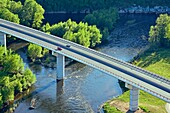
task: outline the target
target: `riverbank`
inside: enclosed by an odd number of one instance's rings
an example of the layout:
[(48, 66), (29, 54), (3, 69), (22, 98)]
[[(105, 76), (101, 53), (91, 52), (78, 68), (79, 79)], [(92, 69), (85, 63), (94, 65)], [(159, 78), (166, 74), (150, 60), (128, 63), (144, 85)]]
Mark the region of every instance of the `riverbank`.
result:
[[(135, 6), (131, 6), (126, 8), (118, 8), (118, 13), (122, 14), (123, 12), (123, 14), (127, 13), (136, 14), (159, 14), (166, 13), (170, 14), (170, 8), (166, 6), (156, 6), (152, 7), (146, 6), (148, 7), (139, 6), (133, 5)], [(71, 14), (69, 13), (76, 14), (88, 14), (94, 12), (92, 11), (91, 10), (87, 8), (88, 9), (86, 9), (79, 11), (68, 12), (66, 11), (57, 11), (45, 12), (45, 14)]]
[[(157, 49), (150, 49), (146, 51), (141, 55), (139, 59), (137, 59), (132, 63), (136, 65), (152, 72), (160, 75), (166, 78), (170, 79), (170, 75), (169, 71), (170, 67), (170, 49), (161, 48)], [(140, 91), (139, 102), (139, 108), (143, 110), (140, 110), (135, 113), (137, 113), (158, 113), (166, 113), (166, 109), (165, 108), (166, 102), (162, 101), (162, 100), (155, 97), (143, 91)], [(129, 104), (129, 90), (122, 95), (115, 99), (109, 100), (109, 101), (105, 103), (104, 108), (105, 109), (107, 113), (111, 113), (110, 111), (114, 109), (115, 111), (113, 112), (122, 113), (127, 112), (129, 108), (128, 106)], [(119, 105), (120, 103), (121, 107)]]

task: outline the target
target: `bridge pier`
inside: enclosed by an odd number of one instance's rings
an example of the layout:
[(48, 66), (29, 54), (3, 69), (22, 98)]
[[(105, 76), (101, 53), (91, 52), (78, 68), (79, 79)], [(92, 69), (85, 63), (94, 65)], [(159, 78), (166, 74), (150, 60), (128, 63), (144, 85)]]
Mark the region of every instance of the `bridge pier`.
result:
[(6, 34), (2, 32), (0, 32), (0, 45), (4, 45), (5, 49), (6, 47)]
[(57, 76), (56, 77), (57, 81), (60, 80), (64, 79), (65, 73), (65, 56), (64, 56), (60, 54), (58, 54), (57, 57)]
[(126, 83), (125, 86), (126, 87), (130, 89), (130, 98), (129, 109), (130, 111), (134, 111), (138, 110), (139, 94), (139, 89), (131, 85)]
[(56, 56), (57, 62), (56, 60), (57, 66), (57, 72), (56, 76), (57, 82), (63, 79), (64, 79), (65, 73), (65, 56), (62, 55), (58, 53), (56, 53), (53, 51), (52, 50), (52, 55)]
[(58, 102), (62, 101), (60, 97), (60, 94), (61, 96), (64, 92), (64, 80), (62, 78), (61, 80), (57, 80), (56, 85), (56, 102)]

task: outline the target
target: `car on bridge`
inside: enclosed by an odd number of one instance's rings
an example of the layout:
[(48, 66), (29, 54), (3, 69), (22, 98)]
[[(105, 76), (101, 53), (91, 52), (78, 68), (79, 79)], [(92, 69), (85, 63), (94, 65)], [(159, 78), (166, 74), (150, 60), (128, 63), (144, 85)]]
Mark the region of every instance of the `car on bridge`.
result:
[(70, 47), (70, 45), (66, 45), (66, 47)]
[(57, 50), (61, 51), (62, 49), (62, 48), (58, 46), (56, 50)]

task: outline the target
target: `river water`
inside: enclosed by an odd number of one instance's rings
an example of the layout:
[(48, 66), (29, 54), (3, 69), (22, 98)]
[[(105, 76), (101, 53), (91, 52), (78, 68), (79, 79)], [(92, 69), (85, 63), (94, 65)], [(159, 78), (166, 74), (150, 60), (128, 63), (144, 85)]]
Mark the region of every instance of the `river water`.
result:
[[(101, 105), (105, 102), (110, 99), (118, 96), (122, 94), (122, 90), (120, 87), (117, 79), (104, 73), (85, 65), (78, 63), (76, 63), (70, 66), (66, 67), (65, 72), (66, 70), (66, 78), (62, 81), (56, 83), (56, 68), (53, 69), (44, 67), (44, 66), (32, 64), (29, 63), (26, 57), (26, 53), (21, 50), (18, 52), (24, 60), (26, 67), (29, 67), (36, 74), (37, 78), (37, 82), (33, 86), (30, 91), (31, 92), (28, 97), (23, 99), (20, 103), (18, 107), (16, 108), (15, 113), (94, 113), (98, 112)], [(146, 38), (148, 36), (149, 26), (154, 24), (156, 17), (155, 15), (136, 15), (130, 14), (132, 15), (121, 15), (117, 25), (110, 38), (108, 44), (98, 47), (98, 50), (104, 53), (120, 59), (125, 61), (129, 61), (135, 57), (138, 53), (145, 49), (148, 44)], [(37, 107), (33, 110), (29, 110), (30, 102), (32, 98), (37, 98)]]

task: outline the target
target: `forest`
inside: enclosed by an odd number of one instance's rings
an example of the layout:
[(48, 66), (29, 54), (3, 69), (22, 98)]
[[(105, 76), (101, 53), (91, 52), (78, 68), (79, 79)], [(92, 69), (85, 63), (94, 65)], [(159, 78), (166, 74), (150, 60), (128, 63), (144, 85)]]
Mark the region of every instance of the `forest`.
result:
[(19, 55), (15, 53), (10, 50), (6, 50), (4, 47), (0, 46), (0, 109), (4, 103), (8, 104), (9, 102), (14, 100), (14, 97), (16, 94), (25, 90), (29, 87), (34, 83), (35, 83), (36, 79), (35, 75), (32, 72), (29, 68), (24, 69), (24, 65), (23, 61)]
[(170, 4), (169, 0), (125, 0), (127, 1), (123, 0), (37, 0), (38, 3), (41, 4), (46, 11), (47, 12), (63, 11), (72, 12), (76, 11), (79, 12), (83, 10), (90, 9), (88, 10), (92, 11), (100, 9), (109, 9), (111, 7), (121, 8), (125, 7), (129, 7), (135, 4), (137, 5), (144, 6), (150, 6), (150, 7), (158, 5), (166, 6), (170, 6)]

